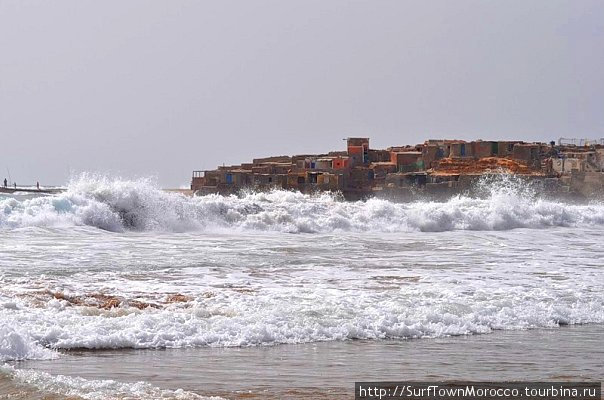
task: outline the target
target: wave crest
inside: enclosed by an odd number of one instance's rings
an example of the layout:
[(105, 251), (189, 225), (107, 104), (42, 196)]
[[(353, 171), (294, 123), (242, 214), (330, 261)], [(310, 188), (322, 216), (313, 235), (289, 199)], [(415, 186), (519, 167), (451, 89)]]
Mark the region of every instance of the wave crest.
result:
[(495, 180), (485, 178), (479, 185), (478, 196), (456, 196), (444, 202), (424, 201), (400, 203), (374, 198), (366, 201), (346, 202), (336, 195), (327, 193), (312, 195), (280, 190), (269, 192), (247, 192), (237, 196), (210, 195), (193, 198), (163, 191), (149, 180), (122, 180), (84, 174), (70, 183), (66, 192), (52, 196), (21, 200), (6, 198), (0, 201), (0, 226), (7, 228), (34, 226), (49, 227), (90, 226), (110, 231), (173, 231), (210, 230), (214, 229), (322, 233), (342, 231), (372, 232), (475, 230), (504, 230), (518, 228), (540, 228), (560, 226), (604, 225), (604, 204), (577, 205), (540, 198), (531, 186), (510, 177), (502, 177)]

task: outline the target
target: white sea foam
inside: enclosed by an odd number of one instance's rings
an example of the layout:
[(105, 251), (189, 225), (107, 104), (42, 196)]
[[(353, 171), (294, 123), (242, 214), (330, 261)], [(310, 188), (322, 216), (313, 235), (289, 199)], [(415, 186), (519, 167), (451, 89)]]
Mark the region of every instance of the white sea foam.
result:
[(22, 200), (11, 198), (0, 200), (0, 227), (15, 228), (32, 226), (47, 227), (65, 227), (87, 225), (110, 231), (164, 231), (168, 232), (221, 230), (239, 231), (244, 230), (322, 233), (345, 231), (364, 232), (444, 231), (453, 230), (505, 230), (517, 228), (540, 228), (562, 226), (604, 225), (604, 205), (597, 203), (586, 205), (574, 205), (542, 199), (521, 183), (509, 178), (483, 184), (483, 197), (457, 196), (445, 202), (419, 202), (400, 204), (378, 199), (353, 202), (341, 201), (336, 195), (324, 194), (311, 196), (289, 191), (274, 191), (267, 193), (252, 193), (226, 197), (215, 195), (191, 198), (161, 191), (148, 180), (114, 180), (104, 177), (83, 175), (70, 183), (66, 192), (58, 195)]
[(0, 367), (0, 373), (7, 375), (16, 382), (22, 385), (30, 386), (39, 392), (69, 397), (73, 397), (90, 400), (134, 399), (197, 400), (220, 400), (220, 397), (205, 397), (181, 389), (175, 390), (161, 389), (145, 382), (129, 383), (123, 383), (112, 380), (91, 380), (78, 377), (73, 377), (61, 375), (53, 375), (39, 371), (15, 368), (6, 364)]
[(425, 285), (404, 286), (397, 290), (362, 290), (356, 291), (325, 289), (265, 289), (255, 293), (221, 290), (209, 297), (201, 296), (186, 304), (174, 304), (162, 309), (149, 308), (142, 310), (131, 308), (107, 310), (71, 305), (66, 302), (42, 308), (0, 311), (0, 319), (9, 325), (26, 327), (36, 345), (29, 341), (24, 344), (19, 339), (11, 345), (13, 357), (24, 358), (37, 355), (43, 346), (59, 349), (87, 348), (91, 349), (150, 348), (206, 346), (221, 347), (262, 345), (355, 339), (389, 339), (420, 338), (487, 333), (495, 329), (551, 328), (561, 324), (604, 323), (604, 296), (592, 293), (588, 295), (570, 287), (558, 288), (544, 286), (540, 288), (497, 288), (497, 281), (486, 285)]
[[(49, 357), (51, 349), (153, 348), (203, 346), (246, 346), (354, 339), (422, 338), (485, 333), (498, 329), (548, 328), (566, 324), (604, 323), (604, 304), (601, 237), (604, 227), (604, 206), (597, 204), (579, 206), (542, 200), (518, 184), (485, 184), (486, 195), (478, 198), (457, 197), (443, 203), (432, 202), (401, 204), (375, 199), (362, 202), (345, 202), (327, 194), (311, 196), (290, 192), (249, 193), (240, 197), (209, 196), (192, 198), (166, 193), (143, 181), (117, 181), (85, 177), (71, 184), (66, 194), (20, 201), (3, 199), (0, 217), (3, 226), (15, 229), (0, 229), (0, 322), (11, 329), (0, 332), (0, 356), (5, 360)], [(100, 307), (105, 295), (119, 296), (120, 306), (109, 310)], [(168, 296), (179, 292), (191, 301), (170, 304)], [(511, 232), (512, 228), (563, 227), (568, 229), (523, 229)], [(136, 301), (158, 306), (141, 309), (134, 307)], [(314, 232), (310, 235), (284, 234), (280, 232)], [(57, 225), (68, 229), (46, 229)], [(104, 231), (125, 231), (121, 235)], [(420, 231), (445, 231), (436, 234)]]
[(4, 326), (0, 326), (0, 362), (9, 361), (31, 359), (52, 359), (58, 356), (56, 352), (48, 349), (36, 343), (23, 328), (19, 330), (11, 327), (7, 320), (2, 320)]

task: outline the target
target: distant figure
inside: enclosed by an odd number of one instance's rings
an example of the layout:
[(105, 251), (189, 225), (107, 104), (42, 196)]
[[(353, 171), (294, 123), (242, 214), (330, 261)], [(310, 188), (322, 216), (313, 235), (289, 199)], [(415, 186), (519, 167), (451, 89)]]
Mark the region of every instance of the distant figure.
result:
[(37, 184), (37, 190), (40, 190), (40, 186), (38, 181)]
[(14, 184), (14, 189), (17, 189), (17, 186), (15, 181)]
[(8, 184), (6, 177), (4, 180), (4, 187), (7, 188), (7, 184)]

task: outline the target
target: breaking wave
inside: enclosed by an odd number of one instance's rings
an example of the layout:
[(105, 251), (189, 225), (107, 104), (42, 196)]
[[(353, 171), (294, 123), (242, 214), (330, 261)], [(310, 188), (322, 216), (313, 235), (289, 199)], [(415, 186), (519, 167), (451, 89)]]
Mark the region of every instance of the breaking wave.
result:
[(66, 192), (56, 195), (30, 199), (0, 198), (0, 226), (6, 229), (33, 226), (48, 227), (90, 226), (110, 231), (168, 231), (173, 232), (215, 229), (321, 233), (341, 231), (365, 232), (436, 231), (463, 230), (505, 230), (517, 228), (539, 228), (561, 226), (604, 225), (604, 204), (577, 205), (543, 199), (521, 182), (509, 177), (483, 183), (483, 197), (457, 196), (445, 202), (419, 201), (403, 204), (376, 198), (365, 201), (347, 202), (332, 194), (307, 195), (296, 192), (278, 190), (270, 192), (250, 192), (237, 196), (210, 195), (190, 198), (179, 194), (164, 192), (148, 180), (121, 180), (84, 174), (70, 183)]
[(19, 331), (9, 327), (10, 326), (0, 327), (0, 362), (31, 359), (52, 359), (57, 357), (57, 353), (38, 344), (32, 339), (28, 333)]
[[(202, 295), (187, 303), (175, 304), (162, 309), (148, 308), (141, 310), (132, 308), (104, 310), (72, 305), (65, 301), (53, 300), (53, 304), (47, 308), (22, 307), (15, 311), (7, 312), (0, 310), (0, 318), (9, 325), (27, 327), (35, 351), (51, 351), (44, 348), (61, 349), (87, 349), (225, 347), (269, 345), (357, 339), (368, 340), (426, 338), (490, 333), (494, 330), (512, 330), (536, 328), (550, 328), (567, 325), (604, 322), (603, 298), (601, 294), (580, 292), (573, 287), (565, 288), (549, 287), (529, 289), (520, 287), (504, 290), (496, 287), (497, 282), (490, 282), (496, 286), (480, 289), (465, 287), (455, 290), (440, 285), (431, 290), (420, 287), (412, 287), (404, 290), (383, 292), (318, 290), (289, 289), (284, 291), (266, 289), (255, 294), (220, 291), (209, 297)], [(17, 350), (21, 359), (29, 353)]]

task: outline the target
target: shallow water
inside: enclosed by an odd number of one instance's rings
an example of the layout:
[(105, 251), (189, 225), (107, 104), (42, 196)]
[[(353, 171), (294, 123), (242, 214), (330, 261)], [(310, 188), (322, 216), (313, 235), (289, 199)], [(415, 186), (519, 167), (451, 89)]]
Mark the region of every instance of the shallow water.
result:
[(183, 388), (188, 392), (216, 395), (226, 398), (353, 398), (354, 381), (392, 380), (480, 380), (484, 381), (501, 380), (601, 380), (604, 375), (604, 325), (582, 325), (547, 330), (515, 331), (499, 331), (489, 335), (453, 337), (419, 340), (357, 341), (340, 341), (263, 347), (142, 350), (72, 351), (53, 361), (25, 361), (14, 364), (19, 368), (48, 373), (82, 377), (88, 380), (108, 379), (134, 383), (142, 380), (167, 389)]
[[(144, 182), (78, 181), (64, 194), (32, 199), (0, 199), (0, 361), (36, 360), (5, 367), (2, 380), (62, 395), (96, 398), (195, 396), (191, 393), (161, 392), (181, 388), (203, 395), (230, 396), (248, 390), (285, 390), (276, 378), (255, 373), (262, 367), (246, 367), (261, 362), (295, 379), (299, 386), (285, 397), (317, 396), (326, 384), (313, 371), (334, 371), (334, 391), (341, 394), (354, 378), (343, 369), (320, 367), (331, 362), (363, 368), (374, 364), (392, 351), (410, 357), (437, 352), (425, 346), (442, 346), (452, 365), (412, 370), (402, 378), (454, 377), (460, 364), (469, 371), (468, 363), (512, 353), (517, 340), (530, 342), (523, 363), (529, 369), (531, 360), (542, 360), (538, 344), (551, 333), (562, 342), (572, 340), (579, 356), (563, 355), (572, 364), (585, 359), (586, 369), (574, 368), (572, 376), (603, 377), (593, 363), (598, 358), (594, 338), (601, 339), (604, 320), (603, 262), (604, 205), (575, 205), (541, 200), (513, 184), (480, 199), (457, 198), (444, 203), (395, 204), (380, 199), (349, 204), (329, 196), (310, 197), (284, 191), (227, 198), (213, 196), (191, 199), (161, 192)], [(248, 376), (250, 382), (229, 389), (218, 386), (228, 371)], [(535, 377), (551, 377), (564, 371), (536, 363), (532, 371)], [(496, 376), (517, 375), (521, 372), (513, 363), (499, 365)], [(474, 369), (474, 380), (491, 379), (493, 369)], [(180, 380), (170, 372), (178, 365), (193, 372)], [(149, 367), (148, 357), (168, 366), (162, 371)], [(293, 370), (277, 363), (292, 356)], [(76, 353), (65, 350), (95, 349), (112, 351)], [(369, 359), (354, 363), (357, 352)], [(476, 358), (463, 361), (464, 351)], [(119, 374), (121, 364), (132, 369)], [(138, 352), (131, 349), (165, 349)], [(147, 383), (132, 386), (136, 379)]]

